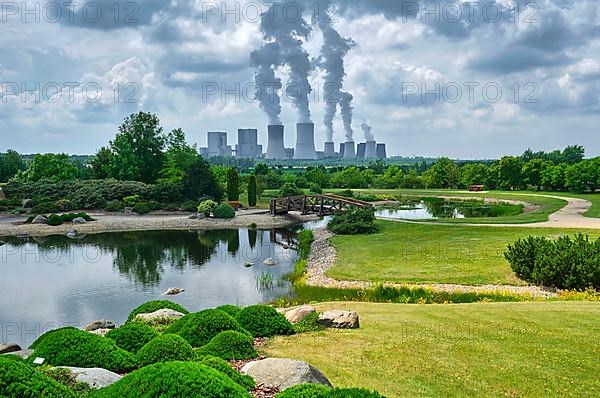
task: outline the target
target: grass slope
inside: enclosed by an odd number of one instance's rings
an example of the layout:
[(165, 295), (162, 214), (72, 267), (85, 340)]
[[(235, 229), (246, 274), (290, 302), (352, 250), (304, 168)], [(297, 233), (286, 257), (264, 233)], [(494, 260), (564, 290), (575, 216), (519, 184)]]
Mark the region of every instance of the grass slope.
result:
[(362, 328), (348, 331), (332, 330), (274, 338), (265, 349), (270, 356), (294, 358), (307, 361), (325, 373), (334, 385), (342, 387), (364, 387), (377, 390), (390, 397), (600, 397), (600, 365), (598, 361), (600, 333), (597, 320), (600, 316), (600, 305), (596, 303), (499, 303), (440, 305), (411, 305), (360, 303), (330, 304), (319, 305), (319, 309), (344, 308), (359, 311)]
[[(376, 282), (441, 283), (469, 284), (473, 285), (490, 284), (523, 284), (513, 273), (503, 254), (508, 244), (520, 238), (530, 235), (556, 237), (567, 234), (573, 234), (580, 231), (566, 229), (503, 227), (496, 226), (478, 227), (455, 225), (416, 224), (399, 222), (378, 221), (380, 232), (372, 235), (336, 236), (332, 238), (332, 244), (337, 248), (338, 258), (336, 264), (327, 274), (334, 278), (344, 280), (368, 280)], [(600, 230), (580, 230), (594, 238), (600, 236)]]

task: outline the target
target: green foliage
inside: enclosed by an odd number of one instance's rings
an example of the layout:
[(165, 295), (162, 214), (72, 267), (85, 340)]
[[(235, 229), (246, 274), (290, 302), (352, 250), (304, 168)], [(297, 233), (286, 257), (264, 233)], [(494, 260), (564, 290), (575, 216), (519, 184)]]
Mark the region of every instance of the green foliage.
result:
[(293, 334), (293, 330), (292, 326), (283, 315), (279, 313), (272, 307), (264, 305), (254, 305), (242, 309), (236, 317), (236, 319), (242, 327), (251, 333), (254, 337), (267, 337), (277, 335), (286, 335)]
[(286, 274), (286, 278), (293, 283), (297, 283), (304, 277), (306, 270), (306, 266), (308, 257), (310, 253), (311, 245), (314, 240), (314, 234), (312, 230), (303, 230), (298, 233), (298, 258), (295, 264), (294, 271), (287, 275)]
[(148, 325), (142, 323), (132, 322), (124, 325), (118, 328), (109, 331), (106, 337), (114, 340), (117, 346), (134, 354), (138, 352), (139, 350), (153, 339), (159, 335)]
[(238, 172), (235, 167), (228, 168), (227, 179), (227, 196), (229, 201), (239, 201), (240, 189), (240, 181)]
[(218, 205), (218, 206), (214, 208), (213, 213), (214, 217), (218, 219), (232, 219), (234, 218), (236, 214), (235, 209), (228, 204), (226, 203), (222, 203)]
[(291, 387), (280, 393), (276, 395), (276, 398), (314, 398), (318, 396), (331, 390), (329, 388), (323, 385), (315, 384), (302, 384)]
[(328, 229), (336, 234), (343, 235), (347, 235), (368, 234), (377, 232), (377, 227), (375, 223), (375, 218), (373, 208), (368, 206), (359, 208), (335, 214), (328, 224)]
[(251, 376), (243, 375), (232, 367), (228, 362), (221, 358), (209, 355), (205, 355), (199, 362), (204, 365), (208, 366), (217, 370), (226, 375), (238, 384), (248, 390), (254, 389), (256, 385)]
[(193, 359), (195, 355), (193, 348), (187, 341), (180, 336), (175, 334), (166, 334), (156, 337), (146, 344), (137, 352), (137, 357), (142, 367), (159, 362), (178, 361), (187, 361)]
[(57, 212), (60, 210), (59, 209), (55, 202), (52, 201), (45, 198), (40, 199), (42, 200), (37, 201), (34, 205), (31, 210), (33, 214), (44, 214)]
[(103, 147), (99, 149), (94, 158), (91, 162), (92, 173), (92, 178), (97, 179), (105, 179), (109, 177), (110, 169), (110, 165), (112, 157), (112, 152), (108, 147)]
[(35, 350), (32, 358), (39, 357), (45, 358), (48, 364), (59, 366), (92, 367), (100, 367), (115, 372), (128, 372), (138, 367), (137, 359), (130, 353), (118, 347), (113, 340), (98, 336), (91, 333), (71, 328), (63, 328), (47, 333), (39, 338), (35, 345)]
[(338, 188), (350, 188), (352, 189), (367, 188), (369, 183), (365, 171), (361, 171), (357, 166), (351, 166), (344, 169), (333, 174), (331, 178), (331, 186)]
[(309, 189), (310, 189), (310, 192), (316, 194), (323, 194), (323, 190), (320, 185), (316, 184), (312, 184)]
[(205, 200), (201, 202), (200, 203), (197, 208), (198, 213), (202, 213), (207, 216), (207, 217), (211, 215), (211, 214), (218, 205), (215, 201), (211, 200)]
[(126, 206), (133, 207), (137, 204), (141, 202), (142, 200), (140, 196), (141, 195), (135, 195), (127, 196), (123, 198), (123, 202), (124, 202)]
[(75, 398), (76, 394), (68, 388), (60, 384), (51, 378), (46, 376), (24, 361), (14, 358), (0, 355), (0, 396), (4, 398)]
[(196, 350), (197, 355), (201, 357), (209, 355), (221, 358), (225, 360), (231, 360), (250, 359), (258, 357), (258, 354), (254, 348), (252, 337), (236, 331), (228, 330), (220, 333), (210, 340), (210, 342)]
[(152, 211), (161, 209), (161, 204), (155, 201), (149, 201), (145, 202), (140, 202), (136, 203), (133, 207), (133, 211), (141, 215), (146, 214), (147, 214)]
[(195, 362), (167, 362), (148, 366), (131, 373), (115, 384), (92, 393), (88, 398), (188, 398), (211, 397), (244, 398), (251, 398), (250, 394), (242, 387), (221, 372), (203, 364)]
[(79, 170), (69, 159), (68, 154), (44, 154), (42, 155), (36, 155), (33, 161), (27, 170), (19, 172), (15, 177), (16, 180), (23, 182), (33, 182), (42, 180), (46, 180), (54, 182), (74, 180), (79, 177)]
[(313, 312), (300, 321), (293, 325), (294, 333), (304, 333), (317, 331), (325, 329), (318, 322), (319, 316), (319, 312)]
[(197, 201), (191, 200), (189, 200), (182, 203), (181, 208), (183, 211), (190, 212), (196, 212), (199, 205)]
[(70, 200), (68, 199), (61, 199), (56, 202), (56, 206), (59, 210), (60, 211), (68, 211), (75, 210), (76, 208), (75, 204)]
[(248, 205), (252, 207), (256, 206), (257, 202), (257, 179), (256, 175), (250, 175), (248, 182)]
[(345, 197), (351, 198), (354, 197), (354, 193), (352, 190), (346, 189), (345, 190), (337, 191), (336, 190), (335, 195)]
[(446, 157), (442, 157), (437, 160), (436, 163), (423, 174), (423, 178), (425, 182), (426, 187), (447, 188), (453, 188), (457, 186), (459, 178), (459, 172), (458, 168), (454, 162)]
[(54, 226), (58, 226), (63, 224), (64, 222), (62, 218), (58, 215), (56, 214), (52, 214), (48, 217), (47, 221), (47, 225)]
[(77, 381), (75, 376), (69, 369), (56, 367), (52, 367), (50, 368), (46, 368), (41, 371), (46, 376), (54, 380), (60, 384), (77, 393), (78, 394), (82, 395), (92, 390), (92, 388), (86, 383)]
[(227, 304), (226, 305), (222, 305), (218, 307), (215, 309), (220, 310), (226, 313), (235, 318), (236, 315), (242, 310), (239, 306)]
[(17, 174), (18, 172), (26, 169), (26, 165), (21, 156), (18, 152), (9, 149), (6, 153), (0, 153), (0, 182), (6, 182)]
[(214, 309), (209, 309), (187, 315), (176, 321), (166, 332), (180, 335), (185, 339), (194, 347), (200, 347), (206, 344), (219, 333), (225, 331), (237, 331), (243, 333), (248, 333), (234, 318), (225, 312)]
[(293, 183), (285, 183), (280, 189), (277, 196), (282, 197), (297, 196), (304, 195), (304, 192)]
[(521, 239), (509, 246), (504, 256), (509, 262), (514, 272), (523, 279), (529, 282), (564, 289), (584, 289), (590, 287), (600, 290), (600, 239), (591, 242), (588, 237), (578, 233), (573, 239), (569, 236), (563, 236), (553, 241), (543, 238), (529, 237), (525, 239)]
[(161, 309), (169, 309), (180, 312), (184, 314), (188, 314), (190, 312), (184, 308), (180, 305), (171, 301), (167, 300), (157, 300), (153, 301), (150, 301), (142, 304), (133, 310), (130, 313), (126, 322), (128, 323), (134, 320), (134, 319), (138, 314), (147, 313), (151, 313)]
[(114, 200), (107, 202), (107, 203), (104, 209), (104, 210), (108, 212), (118, 212), (124, 209), (125, 205), (125, 203), (119, 200)]

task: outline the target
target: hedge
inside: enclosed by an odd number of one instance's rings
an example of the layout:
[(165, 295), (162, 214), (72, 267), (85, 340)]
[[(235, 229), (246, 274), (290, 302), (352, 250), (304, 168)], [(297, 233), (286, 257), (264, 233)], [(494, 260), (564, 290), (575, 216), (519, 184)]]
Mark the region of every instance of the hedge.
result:
[(138, 314), (145, 313), (151, 313), (161, 309), (169, 309), (180, 312), (184, 314), (188, 314), (190, 312), (184, 308), (180, 305), (171, 301), (167, 300), (157, 300), (153, 301), (150, 301), (142, 304), (136, 308), (130, 313), (126, 322), (131, 322)]
[(243, 375), (235, 369), (224, 359), (209, 355), (203, 357), (200, 361), (200, 363), (213, 368), (225, 374), (235, 382), (243, 387), (247, 390), (251, 390), (255, 388), (256, 385), (254, 381), (251, 377), (247, 375)]
[(272, 307), (264, 305), (254, 305), (241, 310), (236, 317), (236, 319), (242, 327), (250, 332), (255, 337), (267, 337), (277, 335), (288, 335), (294, 333), (292, 325), (285, 317), (285, 316), (279, 313)]
[(141, 366), (144, 366), (160, 362), (177, 361), (187, 361), (195, 358), (195, 354), (193, 348), (186, 340), (179, 336), (174, 334), (166, 334), (156, 337), (141, 348), (138, 353), (137, 356)]
[(167, 330), (168, 333), (174, 333), (180, 335), (185, 339), (194, 347), (200, 347), (206, 344), (221, 332), (226, 331), (235, 331), (247, 334), (248, 332), (242, 328), (236, 320), (228, 314), (222, 311), (214, 309), (208, 309), (200, 312), (186, 315), (172, 324)]
[(11, 356), (4, 356), (0, 355), (0, 397), (7, 398), (37, 398), (41, 397), (48, 398), (76, 398), (76, 394), (63, 385), (37, 371), (34, 367), (22, 360)]
[(258, 354), (254, 348), (253, 338), (245, 334), (234, 331), (225, 331), (220, 333), (212, 339), (205, 345), (197, 349), (196, 353), (200, 359), (204, 356), (209, 355), (221, 358), (227, 360), (231, 360), (250, 359), (258, 357)]
[(135, 354), (145, 345), (153, 339), (158, 336), (158, 333), (148, 325), (141, 323), (128, 323), (116, 329), (109, 331), (106, 337), (114, 340), (118, 347)]
[(226, 305), (222, 305), (218, 307), (215, 309), (220, 310), (227, 313), (233, 317), (237, 316), (237, 314), (241, 311), (241, 307), (235, 305), (227, 304)]
[(373, 208), (369, 206), (351, 210), (335, 214), (327, 226), (330, 231), (336, 234), (345, 235), (368, 234), (377, 232), (378, 229), (374, 222), (375, 218)]
[(213, 209), (213, 216), (218, 219), (232, 219), (236, 216), (235, 209), (228, 204), (226, 203), (222, 203)]

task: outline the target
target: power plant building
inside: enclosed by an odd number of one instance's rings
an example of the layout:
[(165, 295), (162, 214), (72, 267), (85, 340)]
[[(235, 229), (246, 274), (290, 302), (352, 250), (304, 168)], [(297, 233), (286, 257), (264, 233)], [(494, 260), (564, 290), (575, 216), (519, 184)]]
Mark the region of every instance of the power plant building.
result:
[(201, 149), (201, 153), (205, 153), (205, 156), (212, 157), (232, 157), (232, 147), (227, 144), (227, 132), (208, 132), (208, 147), (205, 151)]
[(284, 125), (268, 125), (268, 141), (266, 158), (269, 159), (283, 160), (287, 159), (286, 150), (284, 144)]
[(297, 129), (297, 135), (296, 146), (294, 155), (294, 159), (305, 160), (316, 160), (317, 158), (314, 141), (314, 123), (297, 123), (296, 127)]
[(361, 159), (365, 158), (366, 144), (367, 143), (359, 143), (357, 147), (356, 157), (359, 159)]
[(257, 129), (238, 129), (238, 143), (235, 148), (235, 153), (236, 157), (241, 158), (257, 158), (262, 156), (262, 145), (258, 145), (258, 133)]

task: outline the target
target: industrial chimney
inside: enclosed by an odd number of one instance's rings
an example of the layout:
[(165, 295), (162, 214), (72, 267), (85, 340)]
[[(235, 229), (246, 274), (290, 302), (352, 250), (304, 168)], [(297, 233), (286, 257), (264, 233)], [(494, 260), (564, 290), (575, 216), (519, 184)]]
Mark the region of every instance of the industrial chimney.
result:
[(354, 142), (346, 142), (344, 145), (344, 151), (343, 158), (346, 159), (355, 159), (355, 146)]
[(377, 158), (377, 145), (375, 141), (367, 141), (366, 144), (365, 154), (364, 157), (367, 158)]
[(366, 147), (366, 143), (359, 143), (357, 147), (356, 157), (360, 159), (364, 158), (365, 156)]
[(344, 143), (340, 143), (339, 146), (339, 157), (342, 158), (343, 158), (344, 153), (345, 145)]
[(314, 139), (314, 123), (297, 123), (297, 138), (295, 151), (294, 158), (297, 159), (308, 160), (306, 159), (317, 160), (317, 155), (315, 150)]
[(325, 142), (324, 145), (324, 154), (326, 157), (335, 155), (335, 146), (334, 142)]
[(380, 159), (385, 159), (387, 158), (386, 149), (386, 144), (384, 143), (378, 143), (376, 147), (377, 158)]
[(282, 160), (286, 159), (286, 154), (284, 144), (284, 125), (268, 125), (268, 144), (266, 158), (269, 159), (273, 159)]

